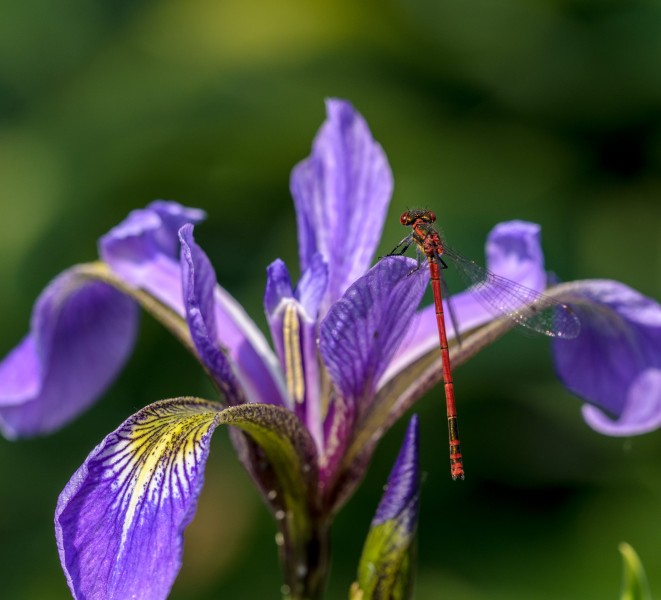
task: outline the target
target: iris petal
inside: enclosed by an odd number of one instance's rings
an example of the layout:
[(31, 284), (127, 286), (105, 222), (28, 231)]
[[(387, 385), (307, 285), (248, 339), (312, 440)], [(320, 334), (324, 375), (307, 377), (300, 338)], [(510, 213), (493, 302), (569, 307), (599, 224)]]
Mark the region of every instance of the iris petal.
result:
[(185, 223), (197, 223), (205, 219), (205, 213), (198, 209), (187, 208), (175, 202), (156, 201), (149, 204), (146, 208), (132, 211), (124, 221), (112, 229), (99, 240), (99, 255), (123, 280), (134, 286), (145, 290), (183, 316), (184, 310), (181, 286), (181, 274), (178, 258), (179, 250), (178, 231)]
[(203, 481), (203, 470), (209, 452), (210, 435), (217, 425), (218, 404), (195, 399), (179, 399), (160, 402), (145, 408), (129, 419), (99, 445), (75, 474), (60, 496), (55, 517), (58, 551), (74, 598), (142, 598), (148, 600), (165, 599), (180, 568), (183, 543), (183, 530), (192, 518)]
[[(621, 427), (621, 436), (659, 428), (661, 416), (661, 404), (658, 400), (657, 372), (661, 367), (661, 305), (619, 282), (603, 280), (591, 280), (569, 284), (572, 293), (577, 299), (571, 305), (581, 321), (581, 334), (574, 340), (554, 340), (553, 346), (556, 370), (563, 383), (572, 391), (597, 408), (585, 411), (589, 424), (606, 433), (617, 435), (616, 430)], [(607, 414), (599, 415), (599, 409)]]
[(166, 598), (181, 565), (184, 530), (193, 517), (203, 481), (211, 434), (219, 424), (232, 425), (246, 432), (261, 450), (261, 477), (269, 480), (269, 501), (287, 523), (285, 545), (299, 561), (299, 552), (313, 542), (311, 520), (316, 517), (317, 457), (313, 442), (296, 417), (283, 408), (261, 404), (246, 404), (224, 409), (220, 404), (196, 398), (176, 398), (149, 405), (128, 419), (95, 448), (61, 493), (55, 515), (56, 536), (61, 562), (74, 598), (137, 598), (152, 600)]
[(186, 318), (193, 341), (203, 362), (218, 385), (230, 406), (245, 401), (227, 356), (225, 349), (221, 348), (216, 335), (217, 328), (214, 302), (215, 274), (208, 258), (194, 242), (192, 225), (186, 225), (180, 229), (183, 287), (185, 295)]
[(341, 299), (333, 305), (320, 327), (320, 352), (337, 388), (345, 398), (355, 401), (361, 397), (372, 398), (377, 381), (391, 360), (407, 330), (428, 282), (427, 272), (423, 269), (415, 270), (415, 261), (401, 257), (391, 257), (380, 262), (352, 285)]
[(317, 314), (320, 302), (327, 283), (327, 268), (320, 255), (313, 257), (310, 267), (304, 272), (295, 292), (292, 288), (289, 273), (283, 261), (277, 259), (267, 268), (267, 283), (264, 301), (266, 313), (274, 344), (284, 372), (288, 390), (287, 407), (295, 413), (309, 429), (319, 448), (322, 446), (322, 410), (320, 392), (320, 376), (317, 352), (317, 339), (318, 335)]
[(137, 328), (138, 314), (136, 305), (133, 301), (106, 284), (92, 281), (78, 275), (75, 267), (59, 275), (41, 294), (34, 308), (30, 334), (0, 364), (0, 428), (7, 437), (25, 437), (48, 433), (61, 427), (82, 412), (101, 395), (120, 370), (132, 350)]
[(587, 423), (595, 430), (605, 435), (618, 436), (631, 436), (650, 432), (661, 427), (661, 369), (647, 369), (640, 374), (630, 386), (623, 410), (618, 419), (614, 420), (595, 406), (587, 405), (583, 406), (583, 415)]
[(277, 259), (267, 267), (267, 279), (264, 300), (264, 305), (267, 316), (267, 318), (271, 318), (278, 310), (280, 304), (283, 299), (294, 298), (294, 292), (289, 272), (284, 261)]
[(183, 281), (186, 309), (197, 349), (203, 362), (212, 373), (216, 372), (217, 380), (222, 387), (231, 383), (226, 359), (231, 362), (233, 372), (248, 401), (284, 405), (285, 390), (277, 360), (260, 331), (234, 298), (216, 283), (216, 276), (208, 257), (194, 240), (192, 226), (182, 228), (180, 237), (182, 269), (185, 274)]
[(540, 292), (546, 288), (547, 282), (547, 277), (544, 267), (544, 258), (541, 246), (541, 228), (538, 224), (517, 220), (497, 224), (489, 234), (486, 245), (486, 256), (489, 269), (496, 274), (514, 281), (519, 284)]
[(312, 257), (309, 267), (304, 271), (300, 280), (297, 286), (295, 295), (302, 305), (310, 319), (316, 321), (321, 303), (328, 284), (328, 267), (321, 254), (317, 254)]
[[(321, 479), (333, 477), (344, 454), (356, 419), (371, 409), (377, 382), (390, 361), (407, 330), (426, 287), (427, 277), (425, 270), (415, 270), (415, 261), (402, 257), (391, 257), (381, 261), (351, 286), (340, 300), (333, 305), (320, 326), (319, 351), (334, 384), (324, 422), (324, 453), (322, 457)], [(360, 475), (352, 476), (354, 482), (365, 472), (361, 464)]]
[(344, 292), (352, 282), (365, 273), (371, 261), (380, 238), (393, 186), (393, 178), (385, 154), (379, 144), (375, 142), (364, 119), (348, 102), (330, 98), (327, 102), (327, 118), (315, 139), (311, 155), (294, 168), (291, 179), (291, 191), (296, 205), (301, 270), (306, 271), (316, 253), (321, 253), (329, 267), (329, 284), (322, 312)]
[[(267, 280), (264, 301), (264, 307), (274, 346), (281, 364), (286, 369), (284, 326), (285, 315), (288, 304), (296, 304), (294, 297), (294, 292), (288, 270), (283, 260), (278, 259), (267, 267)], [(294, 409), (293, 397), (289, 394), (286, 398), (286, 404), (290, 411)]]

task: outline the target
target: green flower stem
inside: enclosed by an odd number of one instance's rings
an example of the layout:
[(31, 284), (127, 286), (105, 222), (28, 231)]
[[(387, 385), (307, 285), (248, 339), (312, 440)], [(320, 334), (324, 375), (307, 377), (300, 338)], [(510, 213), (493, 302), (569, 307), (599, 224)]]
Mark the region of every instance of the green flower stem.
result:
[(282, 590), (283, 600), (319, 600), (323, 597), (330, 566), (330, 527), (327, 521), (320, 519), (315, 519), (311, 521), (296, 515), (294, 511), (288, 511), (282, 522), (281, 529), (276, 540), (279, 546), (281, 562), (284, 570), (284, 583)]

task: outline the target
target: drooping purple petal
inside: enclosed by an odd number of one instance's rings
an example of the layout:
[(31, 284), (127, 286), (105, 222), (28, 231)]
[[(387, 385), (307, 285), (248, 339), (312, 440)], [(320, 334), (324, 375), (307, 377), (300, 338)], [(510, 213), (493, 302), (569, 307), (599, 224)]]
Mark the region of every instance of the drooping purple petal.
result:
[(204, 364), (223, 393), (228, 404), (233, 405), (242, 403), (244, 398), (227, 356), (227, 350), (221, 347), (218, 341), (214, 294), (216, 279), (212, 266), (208, 258), (193, 240), (193, 225), (187, 224), (182, 227), (179, 233), (181, 244), (182, 285), (185, 294), (184, 301), (188, 326), (195, 346)]
[(146, 208), (132, 211), (124, 221), (112, 229), (99, 240), (99, 255), (113, 270), (119, 276), (133, 286), (144, 289), (181, 315), (184, 315), (179, 258), (179, 249), (178, 230), (186, 223), (197, 223), (205, 219), (205, 213), (198, 209), (187, 208), (175, 202), (167, 201), (156, 201), (149, 204)]
[(242, 389), (244, 397), (250, 402), (259, 402), (284, 405), (285, 390), (277, 360), (261, 333), (236, 300), (216, 283), (216, 276), (209, 260), (194, 240), (192, 227), (184, 227), (181, 232), (181, 268), (184, 273), (183, 290), (192, 335), (201, 358), (209, 370), (217, 376), (219, 384), (227, 385), (231, 379), (228, 369), (231, 363), (231, 372), (239, 383), (231, 394), (238, 394), (238, 386)]
[(628, 435), (645, 432), (659, 427), (661, 423), (661, 406), (658, 371), (661, 367), (661, 307), (657, 302), (618, 282), (603, 280), (592, 280), (572, 283), (572, 293), (576, 295), (577, 302), (570, 304), (581, 321), (581, 334), (574, 340), (554, 340), (553, 347), (556, 369), (566, 387), (597, 408), (585, 408), (587, 422), (596, 429), (610, 435)]
[(91, 281), (80, 276), (75, 267), (63, 273), (49, 284), (40, 296), (33, 311), (30, 334), (0, 364), (0, 428), (7, 437), (26, 437), (48, 433), (59, 428), (81, 413), (99, 397), (118, 373), (132, 350), (137, 327), (138, 311), (134, 302), (107, 284)]
[[(542, 291), (546, 286), (546, 273), (544, 267), (544, 258), (541, 246), (541, 234), (539, 225), (522, 221), (510, 221), (498, 224), (490, 231), (486, 244), (486, 264), (488, 269), (497, 275), (508, 279), (537, 291)], [(388, 380), (395, 376), (415, 360), (437, 348), (438, 338), (435, 310), (433, 304), (419, 311), (412, 320), (410, 332), (398, 350), (396, 357), (383, 379)], [(452, 295), (451, 304), (460, 333), (485, 324), (494, 318), (493, 312), (488, 311), (473, 295), (467, 292)], [(450, 308), (446, 298), (444, 305), (448, 338), (452, 339), (456, 337), (450, 317)], [(449, 260), (449, 270), (454, 266)]]
[(391, 360), (408, 328), (428, 282), (427, 272), (421, 269), (414, 271), (415, 261), (401, 257), (391, 257), (381, 261), (351, 286), (340, 300), (333, 305), (320, 327), (319, 350), (336, 387), (345, 398), (354, 401), (372, 396), (377, 381)]
[(294, 168), (291, 179), (291, 191), (296, 205), (301, 270), (306, 271), (314, 254), (321, 253), (329, 268), (329, 282), (322, 313), (343, 293), (352, 282), (365, 273), (371, 261), (380, 238), (393, 186), (392, 175), (384, 151), (374, 140), (364, 119), (348, 102), (330, 98), (327, 102), (327, 118), (315, 139), (311, 155)]
[(583, 415), (587, 423), (595, 430), (605, 435), (618, 436), (630, 436), (643, 434), (661, 428), (661, 369), (651, 368), (640, 373), (630, 385), (622, 412), (618, 418), (614, 420), (597, 407), (587, 404), (583, 406)]
[(218, 424), (217, 416), (222, 407), (218, 404), (191, 398), (161, 401), (144, 408), (126, 421), (91, 453), (60, 495), (55, 517), (58, 550), (71, 592), (76, 599), (98, 598), (111, 599), (137, 598), (155, 600), (165, 599), (181, 566), (184, 529), (193, 517), (203, 480), (211, 433)]
[[(61, 494), (56, 508), (55, 525), (59, 555), (70, 588), (75, 599), (116, 599), (135, 598), (154, 600), (166, 598), (181, 565), (184, 530), (193, 517), (203, 481), (211, 434), (219, 424), (231, 425), (248, 434), (246, 448), (259, 447), (259, 459), (253, 463), (254, 473), (270, 505), (284, 516), (278, 518), (281, 523), (286, 523), (284, 545), (298, 566), (302, 558), (300, 553), (315, 542), (314, 520), (319, 518), (317, 455), (314, 444), (307, 431), (291, 412), (281, 407), (261, 404), (244, 404), (223, 409), (221, 404), (197, 398), (175, 398), (150, 404), (128, 419), (98, 445), (74, 475)], [(307, 573), (298, 573), (298, 580), (305, 580)]]
[(29, 333), (0, 363), (0, 407), (4, 407), (23, 404), (38, 395), (42, 386), (42, 362), (38, 354), (35, 343), (35, 335)]

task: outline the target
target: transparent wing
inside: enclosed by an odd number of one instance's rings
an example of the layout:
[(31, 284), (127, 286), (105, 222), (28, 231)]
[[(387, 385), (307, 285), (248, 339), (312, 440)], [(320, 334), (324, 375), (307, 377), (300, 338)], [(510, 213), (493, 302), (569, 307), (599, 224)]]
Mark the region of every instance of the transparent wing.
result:
[(571, 309), (566, 305), (506, 278), (497, 275), (461, 255), (451, 248), (444, 246), (442, 255), (449, 258), (460, 275), (469, 286), (467, 291), (476, 297), (485, 308), (496, 316), (504, 316), (530, 330), (549, 336), (569, 339), (577, 337), (580, 331), (580, 321)]

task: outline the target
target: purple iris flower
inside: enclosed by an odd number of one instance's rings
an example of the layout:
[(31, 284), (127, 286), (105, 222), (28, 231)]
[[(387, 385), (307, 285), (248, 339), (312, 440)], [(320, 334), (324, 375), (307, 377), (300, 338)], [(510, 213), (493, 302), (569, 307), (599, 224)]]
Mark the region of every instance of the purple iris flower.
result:
[[(428, 274), (411, 259), (393, 256), (371, 267), (392, 192), (392, 175), (384, 153), (372, 137), (364, 119), (345, 101), (329, 100), (327, 118), (314, 141), (311, 155), (294, 169), (290, 185), (297, 213), (301, 278), (295, 286), (284, 263), (278, 259), (268, 267), (264, 303), (274, 349), (236, 300), (218, 284), (212, 264), (194, 239), (194, 226), (204, 219), (204, 212), (161, 200), (135, 212), (99, 240), (100, 262), (70, 268), (48, 286), (35, 305), (29, 336), (0, 363), (0, 426), (7, 437), (28, 437), (51, 432), (77, 416), (101, 395), (130, 355), (137, 326), (136, 303), (159, 319), (198, 359), (218, 389), (221, 402), (181, 397), (150, 404), (124, 422), (95, 448), (61, 493), (55, 519), (58, 548), (69, 585), (75, 598), (165, 598), (181, 565), (183, 531), (195, 512), (212, 431), (220, 424), (232, 425), (232, 442), (278, 522), (288, 598), (319, 597), (328, 565), (328, 530), (333, 516), (362, 479), (376, 445), (385, 432), (441, 375), (433, 308), (416, 311), (428, 282)], [(641, 433), (658, 427), (661, 417), (660, 358), (661, 306), (618, 283), (587, 281), (547, 287), (538, 225), (516, 221), (494, 227), (487, 242), (487, 264), (495, 272), (572, 305), (582, 322), (579, 338), (553, 344), (557, 370), (565, 385), (590, 403), (584, 414), (588, 424), (608, 434)], [(457, 345), (451, 332), (453, 366), (458, 366), (513, 325), (493, 318), (467, 291), (452, 298), (463, 343)]]

